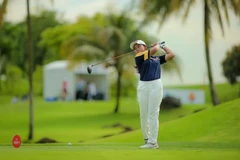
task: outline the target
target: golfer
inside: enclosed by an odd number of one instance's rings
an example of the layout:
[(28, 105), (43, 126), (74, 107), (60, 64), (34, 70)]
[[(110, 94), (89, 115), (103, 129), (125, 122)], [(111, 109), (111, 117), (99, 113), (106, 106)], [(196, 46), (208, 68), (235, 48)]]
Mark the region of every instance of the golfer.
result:
[[(165, 42), (152, 44), (149, 50), (147, 46), (144, 41), (140, 40), (136, 40), (130, 44), (130, 48), (135, 51), (136, 55), (135, 56), (135, 60), (137, 69), (140, 75), (140, 80), (138, 84), (137, 91), (137, 95), (138, 101), (140, 108), (140, 116), (141, 128), (145, 144), (139, 148), (159, 148), (157, 141), (159, 125), (159, 117), (160, 105), (162, 100), (163, 94), (163, 88), (161, 78), (161, 65), (170, 60), (174, 58), (174, 54), (165, 44)], [(152, 56), (160, 49), (158, 48), (162, 48), (166, 53), (165, 55), (157, 56)]]

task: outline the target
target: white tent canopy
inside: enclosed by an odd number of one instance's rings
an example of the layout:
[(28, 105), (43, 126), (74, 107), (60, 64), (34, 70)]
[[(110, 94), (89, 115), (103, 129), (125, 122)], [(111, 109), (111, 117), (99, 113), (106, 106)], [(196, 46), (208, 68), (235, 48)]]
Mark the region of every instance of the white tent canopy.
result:
[(96, 84), (97, 93), (101, 93), (102, 94), (104, 98), (103, 97), (104, 100), (108, 99), (108, 88), (109, 90), (108, 81), (108, 71), (103, 65), (99, 65), (93, 68), (92, 74), (88, 74), (87, 69), (87, 64), (85, 63), (81, 63), (77, 65), (71, 70), (68, 69), (68, 61), (64, 60), (60, 60), (62, 61), (55, 61), (48, 64), (44, 66), (44, 99), (48, 101), (55, 100), (59, 98), (62, 92), (63, 88), (63, 82), (67, 80), (67, 86), (68, 94), (67, 96), (69, 100), (74, 100), (76, 95), (76, 84), (79, 78), (83, 79), (87, 82), (92, 82)]

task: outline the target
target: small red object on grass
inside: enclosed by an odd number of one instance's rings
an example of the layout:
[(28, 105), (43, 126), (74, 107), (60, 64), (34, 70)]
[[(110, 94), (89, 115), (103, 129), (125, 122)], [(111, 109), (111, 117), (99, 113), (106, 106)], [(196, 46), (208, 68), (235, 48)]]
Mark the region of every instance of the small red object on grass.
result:
[(12, 140), (12, 144), (14, 148), (19, 148), (21, 144), (21, 137), (18, 135), (14, 135), (14, 136)]

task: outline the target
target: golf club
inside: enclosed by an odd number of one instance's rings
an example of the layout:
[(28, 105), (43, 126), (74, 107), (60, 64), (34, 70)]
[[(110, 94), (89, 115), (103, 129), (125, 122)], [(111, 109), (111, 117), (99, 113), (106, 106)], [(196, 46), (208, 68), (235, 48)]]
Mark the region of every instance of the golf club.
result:
[(117, 59), (121, 57), (125, 56), (129, 54), (134, 53), (134, 51), (132, 51), (127, 53), (111, 58), (101, 62), (99, 62), (95, 64), (89, 65), (87, 68), (88, 73), (91, 74), (92, 70), (92, 67), (103, 63), (107, 62), (111, 60)]
[[(103, 63), (107, 62), (111, 60), (117, 59), (124, 56), (134, 53), (134, 51), (132, 51), (127, 53), (111, 58), (104, 61), (93, 64), (88, 66), (87, 69), (87, 70), (90, 75), (92, 71), (92, 67)], [(153, 46), (149, 46), (147, 47), (148, 49), (152, 47)], [(161, 42), (161, 43), (165, 43), (166, 42)], [(160, 44), (160, 42), (158, 43)]]

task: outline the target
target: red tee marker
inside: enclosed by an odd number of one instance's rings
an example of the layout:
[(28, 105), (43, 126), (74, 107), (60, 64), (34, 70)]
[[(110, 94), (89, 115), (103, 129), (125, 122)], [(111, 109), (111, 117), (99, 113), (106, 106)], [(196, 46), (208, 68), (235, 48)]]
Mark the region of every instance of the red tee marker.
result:
[(21, 144), (21, 137), (19, 135), (15, 135), (12, 140), (12, 144), (14, 147), (15, 148), (19, 148)]

